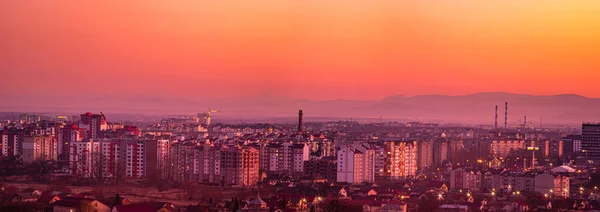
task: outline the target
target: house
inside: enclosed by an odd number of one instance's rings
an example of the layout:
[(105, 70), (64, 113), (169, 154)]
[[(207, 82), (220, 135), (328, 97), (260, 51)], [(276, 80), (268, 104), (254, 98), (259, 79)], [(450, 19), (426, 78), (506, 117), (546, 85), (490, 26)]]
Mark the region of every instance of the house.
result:
[(330, 190), (332, 194), (335, 194), (340, 195), (340, 196), (345, 198), (348, 197), (348, 194), (345, 188), (341, 186), (332, 186)]
[(38, 203), (43, 204), (51, 204), (61, 199), (58, 195), (54, 195), (48, 194), (47, 195), (43, 195), (38, 198), (37, 201)]
[(407, 205), (405, 204), (385, 204), (387, 205), (383, 205), (380, 209), (379, 212), (406, 212), (407, 210)]
[(53, 212), (79, 212), (83, 209), (100, 212), (110, 212), (110, 208), (106, 205), (99, 201), (94, 199), (75, 197), (66, 197), (57, 201), (52, 204), (52, 208)]
[(467, 205), (458, 205), (444, 204), (440, 206), (438, 211), (441, 212), (459, 212), (463, 211), (465, 212), (469, 211), (469, 209)]
[(135, 204), (123, 205), (119, 205), (114, 207), (111, 212), (157, 212), (156, 204), (150, 203), (146, 203), (144, 204)]
[(208, 206), (195, 205), (193, 206), (189, 206), (185, 208), (185, 212), (210, 212), (210, 207)]
[[(128, 205), (133, 203), (128, 199), (124, 197), (119, 197), (120, 200), (118, 201), (122, 204), (119, 205)], [(115, 203), (115, 197), (113, 196), (114, 197), (110, 197), (106, 199), (105, 203), (110, 206)]]

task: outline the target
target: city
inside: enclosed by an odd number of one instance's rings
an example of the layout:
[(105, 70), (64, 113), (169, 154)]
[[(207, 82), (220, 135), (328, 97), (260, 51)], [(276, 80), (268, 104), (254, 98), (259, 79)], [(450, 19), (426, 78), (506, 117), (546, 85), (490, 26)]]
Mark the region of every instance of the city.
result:
[(0, 212), (459, 212), (600, 211), (600, 2), (596, 0), (506, 0), (498, 1), (464, 0), (441, 1), (363, 0), (268, 0), (28, 1), (0, 0)]
[(49, 116), (30, 114), (10, 115), (2, 123), (2, 174), (3, 206), (19, 205), (39, 210), (62, 211), (79, 211), (86, 202), (97, 211), (123, 211), (150, 208), (154, 211), (330, 211), (332, 207), (353, 211), (373, 210), (382, 211), (499, 211), (548, 210), (554, 208), (589, 209), (600, 207), (600, 172), (596, 169), (599, 162), (600, 123), (583, 123), (581, 129), (560, 129), (538, 128), (525, 122), (516, 126), (498, 125), (497, 111), (492, 128), (460, 127), (418, 122), (387, 122), (361, 123), (353, 121), (303, 122), (303, 110), (298, 111), (297, 124), (231, 124), (211, 123), (217, 110), (209, 110), (195, 116), (167, 117), (155, 122), (150, 121), (139, 127), (111, 121), (102, 113), (86, 113), (69, 116)]

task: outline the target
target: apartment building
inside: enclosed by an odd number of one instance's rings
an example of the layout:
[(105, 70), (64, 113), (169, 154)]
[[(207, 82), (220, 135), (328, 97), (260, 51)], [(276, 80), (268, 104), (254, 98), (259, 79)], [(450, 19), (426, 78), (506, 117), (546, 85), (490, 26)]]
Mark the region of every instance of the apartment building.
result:
[(293, 176), (300, 176), (304, 170), (304, 162), (309, 160), (310, 149), (308, 144), (304, 143), (305, 144), (299, 143), (295, 144), (290, 142), (284, 142), (282, 143), (276, 143), (266, 144), (261, 151), (261, 164), (260, 168), (266, 171), (270, 174), (279, 174)]
[(23, 150), (22, 159), (24, 163), (31, 163), (37, 160), (45, 161), (50, 160), (58, 160), (58, 145), (56, 140), (54, 136), (48, 135), (35, 135), (33, 136), (24, 136), (23, 139), (22, 146)]
[(384, 151), (385, 155), (384, 162), (384, 176), (389, 179), (400, 179), (408, 177), (415, 176), (417, 169), (417, 142), (398, 142), (390, 141), (384, 143)]
[(526, 148), (524, 140), (492, 140), (490, 144), (491, 148), (490, 149), (492, 155), (496, 157), (507, 157), (511, 151), (521, 150)]
[(221, 168), (224, 184), (229, 185), (249, 186), (254, 185), (258, 181), (259, 169), (258, 165), (259, 157), (259, 152), (257, 149), (249, 147), (230, 147), (221, 150)]
[(320, 159), (313, 159), (305, 162), (304, 169), (304, 176), (322, 176), (326, 178), (330, 182), (337, 182), (337, 157), (324, 157)]
[(482, 187), (483, 173), (478, 170), (473, 170), (462, 168), (451, 170), (450, 175), (450, 189), (465, 189), (473, 191), (480, 191)]
[(338, 156), (337, 157), (337, 182), (357, 183), (355, 184), (366, 182), (375, 182), (375, 150), (364, 146), (360, 144), (356, 145), (349, 145), (343, 147), (337, 151)]

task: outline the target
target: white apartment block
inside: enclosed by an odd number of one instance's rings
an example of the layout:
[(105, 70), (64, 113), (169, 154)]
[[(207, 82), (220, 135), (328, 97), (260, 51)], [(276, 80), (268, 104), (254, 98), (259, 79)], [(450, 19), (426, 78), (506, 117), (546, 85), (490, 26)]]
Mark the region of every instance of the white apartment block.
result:
[(355, 146), (346, 146), (341, 148), (337, 153), (337, 162), (338, 166), (337, 175), (337, 182), (342, 182), (355, 183), (357, 184), (365, 182), (375, 182), (375, 150), (359, 145)]

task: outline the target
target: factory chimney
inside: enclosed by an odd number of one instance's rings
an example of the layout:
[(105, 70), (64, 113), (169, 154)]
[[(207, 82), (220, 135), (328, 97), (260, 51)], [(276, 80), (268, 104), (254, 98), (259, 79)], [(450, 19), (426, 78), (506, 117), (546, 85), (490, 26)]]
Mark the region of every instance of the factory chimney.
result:
[(505, 102), (505, 111), (504, 128), (507, 128), (507, 124), (508, 110), (508, 102)]
[(498, 126), (498, 105), (496, 105), (495, 108), (495, 117), (494, 128), (496, 128), (497, 130)]
[(298, 127), (298, 132), (301, 133), (303, 128), (303, 111), (301, 110), (299, 110), (298, 116), (299, 114)]

